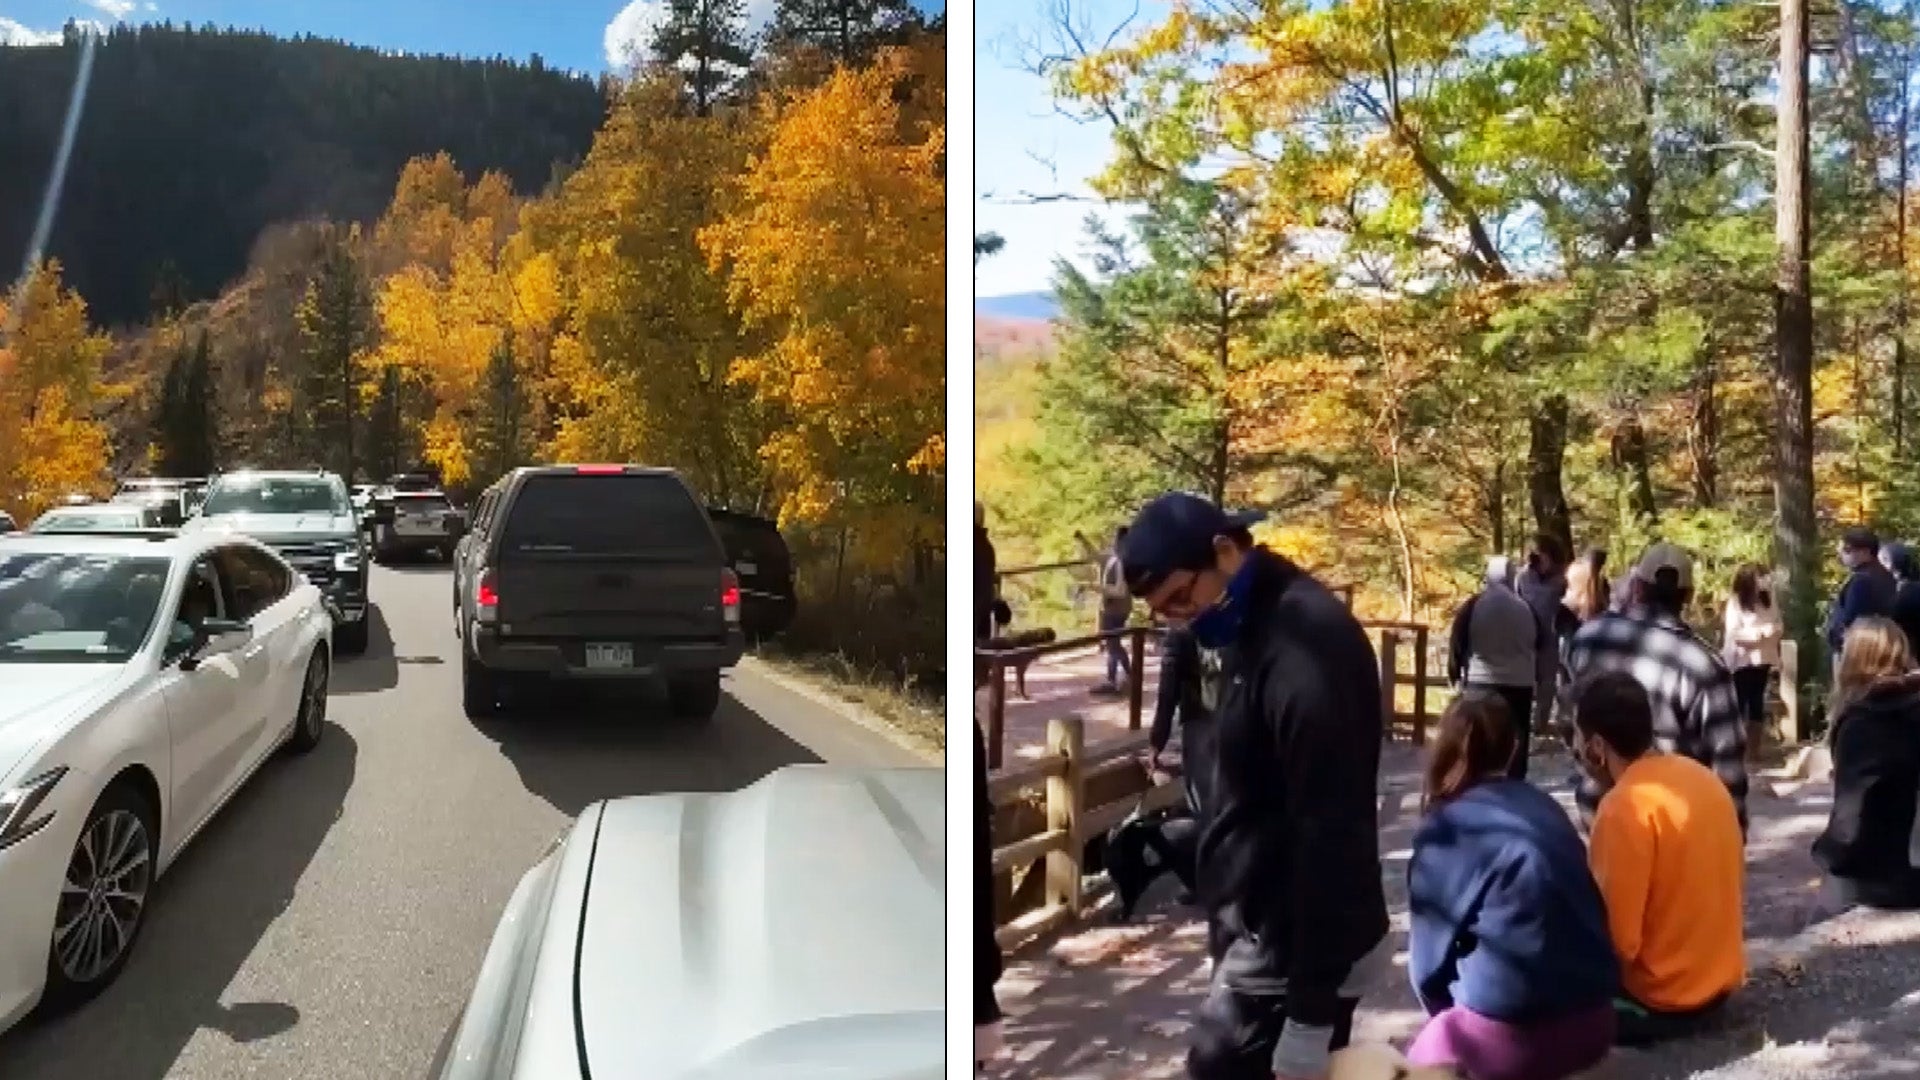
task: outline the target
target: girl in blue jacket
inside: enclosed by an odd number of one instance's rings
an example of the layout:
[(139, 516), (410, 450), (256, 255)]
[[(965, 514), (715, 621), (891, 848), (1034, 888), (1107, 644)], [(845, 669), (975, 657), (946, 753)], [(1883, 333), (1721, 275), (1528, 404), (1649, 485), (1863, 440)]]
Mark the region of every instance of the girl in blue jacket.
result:
[(1430, 1017), (1407, 1053), (1414, 1065), (1450, 1066), (1473, 1080), (1561, 1080), (1602, 1061), (1614, 1040), (1613, 998), (1620, 978), (1601, 896), (1588, 867), (1586, 851), (1566, 811), (1546, 793), (1506, 774), (1519, 742), (1505, 705), (1498, 696), (1469, 693), (1456, 698), (1440, 719), (1427, 766), (1423, 821), (1414, 840), (1408, 880), (1411, 915), (1409, 969), (1415, 991)]

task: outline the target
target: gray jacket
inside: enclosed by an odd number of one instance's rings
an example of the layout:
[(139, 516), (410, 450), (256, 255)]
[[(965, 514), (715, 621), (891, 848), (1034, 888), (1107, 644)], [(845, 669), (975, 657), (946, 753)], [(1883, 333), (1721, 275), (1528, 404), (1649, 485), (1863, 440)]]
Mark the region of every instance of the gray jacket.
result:
[(1493, 687), (1532, 687), (1536, 684), (1544, 635), (1534, 609), (1504, 578), (1504, 558), (1489, 568), (1487, 586), (1457, 611), (1450, 635), (1450, 679), (1457, 683)]

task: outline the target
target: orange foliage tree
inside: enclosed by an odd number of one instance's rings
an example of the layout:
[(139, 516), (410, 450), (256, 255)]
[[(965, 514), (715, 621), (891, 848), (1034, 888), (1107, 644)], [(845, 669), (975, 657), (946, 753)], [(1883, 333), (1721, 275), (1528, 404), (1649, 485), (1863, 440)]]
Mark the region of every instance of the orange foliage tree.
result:
[(729, 295), (749, 329), (770, 334), (770, 345), (738, 363), (732, 377), (789, 419), (761, 448), (783, 491), (782, 521), (856, 525), (859, 541), (893, 548), (939, 535), (944, 469), (944, 256), (936, 239), (944, 230), (944, 74), (922, 51), (887, 51), (869, 69), (840, 69), (824, 83), (779, 105), (765, 150), (756, 155), (740, 180), (741, 206), (700, 236), (712, 262), (729, 270)]

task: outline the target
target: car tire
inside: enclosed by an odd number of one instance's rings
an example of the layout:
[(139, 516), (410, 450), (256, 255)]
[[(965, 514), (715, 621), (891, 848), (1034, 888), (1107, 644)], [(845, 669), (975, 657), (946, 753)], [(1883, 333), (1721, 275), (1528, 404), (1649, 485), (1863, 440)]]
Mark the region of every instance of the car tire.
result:
[[(64, 878), (90, 887), (75, 897), (63, 890), (50, 934), (47, 979), (40, 1007), (50, 1015), (68, 1011), (95, 997), (117, 978), (135, 947), (153, 891), (157, 861), (157, 812), (143, 793), (130, 782), (120, 781), (109, 786), (90, 810), (69, 859)], [(96, 879), (114, 882), (125, 895), (138, 897), (134, 904), (113, 903), (90, 888)], [(117, 948), (103, 964), (93, 960), (87, 943), (111, 935)], [(102, 867), (94, 852), (122, 850), (119, 860)], [(104, 922), (96, 918), (101, 912), (108, 916)]]
[(675, 716), (688, 720), (701, 721), (711, 720), (717, 711), (721, 697), (721, 672), (715, 671), (693, 675), (672, 677), (668, 683), (668, 697), (671, 710)]
[(499, 677), (495, 672), (487, 668), (474, 658), (469, 650), (462, 648), (461, 653), (462, 699), (463, 709), (469, 719), (476, 720), (491, 718), (499, 713)]
[(356, 656), (364, 654), (369, 646), (371, 614), (369, 608), (358, 621), (338, 623), (334, 631), (334, 651), (340, 655)]
[(291, 734), (286, 745), (289, 751), (295, 754), (309, 753), (320, 743), (327, 721), (328, 666), (323, 651), (317, 650), (310, 659), (303, 683)]

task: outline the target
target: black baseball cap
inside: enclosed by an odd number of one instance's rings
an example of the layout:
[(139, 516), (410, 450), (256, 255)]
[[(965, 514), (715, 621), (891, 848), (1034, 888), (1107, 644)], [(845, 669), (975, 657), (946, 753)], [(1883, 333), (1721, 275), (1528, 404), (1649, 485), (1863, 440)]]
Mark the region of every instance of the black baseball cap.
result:
[(1150, 593), (1176, 571), (1201, 571), (1215, 564), (1214, 538), (1246, 530), (1267, 516), (1259, 510), (1228, 512), (1201, 496), (1177, 492), (1160, 496), (1137, 512), (1117, 550), (1129, 591), (1137, 597)]

